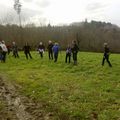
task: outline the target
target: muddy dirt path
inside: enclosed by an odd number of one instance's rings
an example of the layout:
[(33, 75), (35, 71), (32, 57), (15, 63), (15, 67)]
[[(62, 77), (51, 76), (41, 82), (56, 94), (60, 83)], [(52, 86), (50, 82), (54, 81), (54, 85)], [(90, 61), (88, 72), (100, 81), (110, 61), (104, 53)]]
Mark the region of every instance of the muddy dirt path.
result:
[(42, 110), (44, 106), (40, 104), (35, 102), (35, 101), (29, 99), (24, 96), (19, 95), (17, 90), (15, 86), (9, 82), (4, 80), (4, 79), (0, 77), (0, 120), (51, 120), (51, 115), (49, 113), (47, 114)]
[(6, 83), (1, 77), (0, 79), (0, 96), (1, 104), (3, 105), (3, 109), (2, 112), (4, 112), (0, 115), (0, 119), (5, 120), (33, 120), (32, 116), (27, 112), (25, 111), (25, 107), (22, 102), (20, 97), (18, 96), (17, 91), (16, 91), (14, 86), (12, 84), (8, 83), (6, 85)]

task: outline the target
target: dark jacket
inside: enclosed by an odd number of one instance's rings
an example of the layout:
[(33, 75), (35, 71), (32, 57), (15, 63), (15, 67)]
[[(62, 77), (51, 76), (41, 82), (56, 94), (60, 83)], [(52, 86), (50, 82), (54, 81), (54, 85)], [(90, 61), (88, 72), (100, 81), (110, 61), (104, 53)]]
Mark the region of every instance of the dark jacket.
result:
[(52, 49), (55, 55), (56, 54), (59, 52), (59, 45), (54, 45)]
[(104, 47), (104, 56), (108, 56), (110, 51), (109, 47)]
[(14, 52), (18, 52), (18, 49), (17, 45), (13, 45), (12, 48), (12, 49)]
[(47, 51), (52, 51), (52, 49), (54, 45), (52, 44), (53, 43), (49, 44), (47, 48), (49, 50)]
[(109, 47), (105, 47), (104, 49), (104, 53), (109, 53), (110, 52)]
[(24, 48), (23, 48), (25, 53), (29, 53), (31, 49), (32, 48), (28, 45), (25, 45)]
[(77, 44), (74, 44), (72, 48), (72, 53), (78, 53), (79, 49)]

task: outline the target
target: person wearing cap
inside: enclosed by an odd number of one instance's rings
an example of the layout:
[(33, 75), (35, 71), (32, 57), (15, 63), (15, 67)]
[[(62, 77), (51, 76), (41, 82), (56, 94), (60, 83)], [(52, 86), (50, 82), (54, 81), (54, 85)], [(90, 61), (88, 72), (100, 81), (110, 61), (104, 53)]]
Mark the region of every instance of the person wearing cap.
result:
[(75, 40), (74, 42), (73, 40), (72, 45), (72, 50), (71, 48), (73, 57), (74, 65), (77, 65), (77, 54), (79, 50), (79, 48)]
[(4, 41), (3, 40), (1, 44), (0, 44), (2, 52), (2, 60), (1, 61), (5, 63), (6, 61), (6, 54), (8, 50), (6, 46)]
[(11, 43), (13, 44), (12, 47), (13, 55), (16, 59), (16, 57), (19, 58), (18, 49), (18, 48), (15, 42)]
[(106, 60), (109, 66), (112, 67), (112, 66), (109, 60), (110, 51), (109, 47), (107, 43), (104, 43), (104, 53), (102, 62), (102, 66), (104, 66), (104, 64), (105, 60)]
[(48, 45), (47, 49), (48, 47), (48, 52), (49, 60), (53, 60), (53, 50), (52, 52), (53, 45), (52, 41), (50, 41), (49, 40)]
[(58, 44), (59, 43), (55, 43), (52, 49), (54, 54), (54, 62), (57, 62), (59, 50), (60, 48)]
[(39, 53), (41, 57), (42, 58), (43, 58), (43, 54), (45, 50), (45, 47), (42, 42), (40, 42), (38, 48)]

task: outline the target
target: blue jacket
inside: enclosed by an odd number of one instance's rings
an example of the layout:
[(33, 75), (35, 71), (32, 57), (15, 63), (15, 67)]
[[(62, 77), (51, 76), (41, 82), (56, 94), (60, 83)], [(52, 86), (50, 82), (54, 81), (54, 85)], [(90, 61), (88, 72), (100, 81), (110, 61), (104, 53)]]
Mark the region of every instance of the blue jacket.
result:
[(59, 51), (59, 45), (54, 45), (52, 49), (54, 53), (58, 53)]

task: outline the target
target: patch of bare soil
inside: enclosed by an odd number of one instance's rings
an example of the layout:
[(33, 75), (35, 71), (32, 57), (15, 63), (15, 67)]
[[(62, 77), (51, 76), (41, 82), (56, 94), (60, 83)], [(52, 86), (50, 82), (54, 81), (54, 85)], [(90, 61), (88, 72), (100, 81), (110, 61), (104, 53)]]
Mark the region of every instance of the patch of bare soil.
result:
[(52, 113), (48, 113), (44, 112), (44, 108), (45, 106), (37, 102), (35, 102), (35, 101), (24, 96), (19, 95), (18, 93), (19, 93), (16, 88), (17, 88), (17, 87), (9, 82), (4, 80), (4, 79), (0, 77), (0, 120), (53, 120), (53, 115)]

